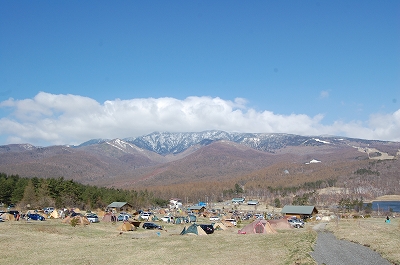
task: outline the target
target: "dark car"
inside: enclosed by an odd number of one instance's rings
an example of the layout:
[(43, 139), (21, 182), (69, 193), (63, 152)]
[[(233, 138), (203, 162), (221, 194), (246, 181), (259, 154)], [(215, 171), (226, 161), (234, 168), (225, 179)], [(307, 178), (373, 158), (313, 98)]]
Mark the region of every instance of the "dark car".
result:
[(213, 225), (200, 224), (200, 226), (206, 233), (207, 234), (211, 234), (214, 232), (214, 228)]
[(28, 214), (27, 216), (27, 220), (32, 220), (45, 221), (45, 217), (44, 217), (39, 214), (33, 213), (35, 214)]
[(15, 216), (19, 214), (19, 211), (15, 210), (10, 210), (12, 211), (8, 211), (8, 213), (14, 215)]
[(142, 227), (145, 229), (157, 229), (162, 230), (162, 226), (158, 225), (154, 223), (145, 222)]

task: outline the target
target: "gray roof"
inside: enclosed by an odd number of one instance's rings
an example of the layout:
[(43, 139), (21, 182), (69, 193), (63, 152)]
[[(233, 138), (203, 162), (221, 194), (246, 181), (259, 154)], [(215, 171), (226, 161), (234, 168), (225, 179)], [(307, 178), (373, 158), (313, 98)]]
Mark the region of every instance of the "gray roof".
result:
[(285, 205), (282, 210), (281, 212), (285, 214), (304, 214), (311, 215), (314, 211), (318, 212), (315, 206), (301, 206)]
[(191, 206), (187, 208), (190, 210), (199, 210), (206, 207), (202, 206)]
[(128, 203), (126, 202), (114, 202), (110, 204), (106, 207), (109, 208), (120, 208), (126, 205)]

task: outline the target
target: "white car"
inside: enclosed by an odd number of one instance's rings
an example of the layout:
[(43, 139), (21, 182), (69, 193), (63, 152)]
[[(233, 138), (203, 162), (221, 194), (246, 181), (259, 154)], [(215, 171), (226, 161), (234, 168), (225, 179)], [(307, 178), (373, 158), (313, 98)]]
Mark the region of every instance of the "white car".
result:
[(264, 219), (264, 215), (262, 214), (256, 214), (253, 216), (257, 219)]
[(153, 214), (149, 212), (143, 212), (140, 216), (140, 218), (145, 220), (149, 220), (151, 215)]
[(161, 220), (168, 223), (172, 223), (174, 221), (174, 217), (172, 216), (165, 216), (161, 218)]
[(88, 213), (87, 218), (89, 221), (89, 222), (94, 223), (98, 223), (99, 221), (99, 219), (97, 215), (95, 214), (89, 214)]
[(221, 219), (217, 216), (212, 216), (208, 219), (211, 221), (218, 221)]
[(50, 214), (54, 211), (54, 207), (46, 207), (48, 208), (44, 208), (44, 213), (49, 214)]
[(289, 224), (295, 228), (303, 228), (304, 226), (304, 222), (302, 220), (296, 219), (288, 219)]

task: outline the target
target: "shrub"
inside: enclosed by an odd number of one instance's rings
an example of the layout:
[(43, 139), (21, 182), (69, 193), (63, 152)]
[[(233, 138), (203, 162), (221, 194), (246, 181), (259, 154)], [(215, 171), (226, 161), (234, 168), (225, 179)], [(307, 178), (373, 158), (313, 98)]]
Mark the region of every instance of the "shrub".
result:
[(75, 227), (78, 223), (80, 221), (76, 218), (72, 218), (74, 219), (71, 219), (71, 226)]

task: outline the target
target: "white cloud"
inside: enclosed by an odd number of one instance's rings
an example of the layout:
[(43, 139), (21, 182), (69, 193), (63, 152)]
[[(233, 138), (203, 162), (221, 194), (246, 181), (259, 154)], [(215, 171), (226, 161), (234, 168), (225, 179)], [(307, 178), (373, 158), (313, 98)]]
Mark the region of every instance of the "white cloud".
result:
[(319, 95), (320, 99), (324, 99), (329, 97), (329, 91), (325, 90), (320, 92), (320, 97)]
[(344, 123), (339, 121), (329, 125), (322, 125), (323, 115), (312, 117), (302, 114), (280, 115), (267, 110), (259, 111), (246, 107), (246, 100), (241, 98), (230, 101), (219, 98), (203, 97), (189, 97), (183, 100), (172, 98), (140, 98), (128, 100), (110, 100), (101, 104), (90, 98), (74, 95), (57, 95), (41, 92), (32, 99), (17, 100), (11, 99), (0, 102), (0, 108), (8, 108), (12, 109), (12, 114), (0, 119), (0, 137), (5, 140), (2, 144), (12, 143), (51, 144), (78, 144), (93, 138), (119, 138), (140, 136), (156, 131), (184, 132), (209, 130), (213, 129), (242, 132), (289, 133), (304, 135), (316, 135), (327, 134), (369, 139), (391, 140), (400, 141), (400, 109), (392, 114), (386, 114), (372, 115), (367, 123), (358, 122)]

